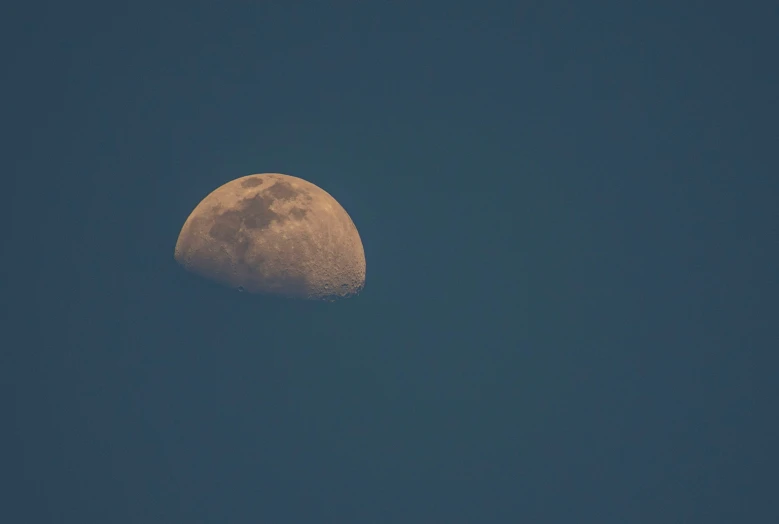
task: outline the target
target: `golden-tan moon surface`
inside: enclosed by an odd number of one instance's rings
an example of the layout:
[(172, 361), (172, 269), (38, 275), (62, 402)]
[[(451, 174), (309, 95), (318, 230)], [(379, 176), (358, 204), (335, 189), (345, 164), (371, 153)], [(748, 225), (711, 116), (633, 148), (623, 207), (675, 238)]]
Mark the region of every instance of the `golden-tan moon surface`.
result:
[(175, 247), (175, 260), (187, 270), (204, 277), (243, 291), (296, 298), (329, 300), (351, 296), (360, 292), (365, 285), (366, 265), (363, 246), (357, 229), (344, 208), (326, 191), (303, 179), (278, 173), (268, 173), (245, 176), (229, 182), (216, 189), (198, 204), (184, 223)]

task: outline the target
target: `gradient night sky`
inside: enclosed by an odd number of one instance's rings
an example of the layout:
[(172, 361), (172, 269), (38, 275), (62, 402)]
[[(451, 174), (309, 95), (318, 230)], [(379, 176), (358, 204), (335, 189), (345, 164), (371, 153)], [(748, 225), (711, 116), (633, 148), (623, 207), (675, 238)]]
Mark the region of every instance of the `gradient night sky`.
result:
[[(779, 522), (778, 299), (779, 199), (779, 11), (774, 2), (597, 1), (593, 2), (331, 2), (142, 2), (49, 2), (3, 7), (3, 158), (11, 227), (5, 241), (4, 332), (0, 361), (3, 457), (0, 463), (0, 522), (12, 524), (375, 523), (735, 524)], [(227, 180), (255, 172), (282, 172), (307, 179), (331, 193), (348, 211), (362, 235), (367, 260), (367, 286), (361, 297), (337, 304), (296, 303), (236, 293), (183, 272), (172, 259), (179, 228), (200, 199)]]

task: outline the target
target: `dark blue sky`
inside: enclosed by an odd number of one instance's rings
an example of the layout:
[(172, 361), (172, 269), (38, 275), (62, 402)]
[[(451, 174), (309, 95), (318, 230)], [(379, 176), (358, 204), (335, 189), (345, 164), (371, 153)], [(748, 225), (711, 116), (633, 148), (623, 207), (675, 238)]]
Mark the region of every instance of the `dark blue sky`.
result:
[[(703, 524), (778, 521), (777, 319), (779, 90), (779, 11), (773, 2), (341, 2), (136, 2), (20, 3), (3, 9), (3, 152), (11, 227), (5, 243), (7, 325), (0, 360), (3, 458), (0, 464), (0, 522), (19, 523), (484, 523)], [(173, 248), (184, 219), (206, 194), (231, 179), (257, 172), (283, 172), (313, 181), (343, 203), (360, 231), (367, 255), (367, 285), (361, 297), (337, 304), (294, 303), (238, 294), (185, 273), (173, 261)]]

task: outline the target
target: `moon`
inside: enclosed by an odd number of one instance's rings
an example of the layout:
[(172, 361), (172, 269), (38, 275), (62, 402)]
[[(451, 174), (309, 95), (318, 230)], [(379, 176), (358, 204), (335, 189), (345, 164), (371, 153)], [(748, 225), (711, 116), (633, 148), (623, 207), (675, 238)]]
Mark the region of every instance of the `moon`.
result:
[(175, 247), (175, 260), (188, 271), (241, 291), (309, 300), (332, 300), (357, 295), (365, 285), (366, 266), (363, 245), (356, 227), (345, 209), (328, 193), (314, 184), (293, 176), (276, 173), (266, 173), (245, 176), (226, 183), (209, 194), (196, 206), (183, 225)]

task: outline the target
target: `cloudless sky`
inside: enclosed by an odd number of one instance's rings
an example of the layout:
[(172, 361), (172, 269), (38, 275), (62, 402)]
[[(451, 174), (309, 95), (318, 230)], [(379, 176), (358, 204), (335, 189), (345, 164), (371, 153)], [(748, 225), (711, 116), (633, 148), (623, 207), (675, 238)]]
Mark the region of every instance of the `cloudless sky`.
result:
[[(3, 251), (5, 296), (0, 364), (0, 522), (17, 524), (161, 523), (569, 523), (617, 524), (778, 522), (779, 417), (777, 302), (779, 162), (779, 10), (774, 2), (479, 2), (422, 0), (415, 2), (141, 2), (20, 2), (1, 8), (3, 167), (8, 225)], [(172, 258), (178, 232), (192, 209), (209, 192), (231, 179), (257, 172), (281, 172), (307, 179), (331, 193), (348, 210), (362, 237), (367, 259), (367, 285), (360, 297), (333, 304), (301, 303), (240, 294), (184, 272)]]

